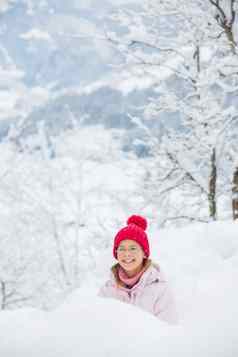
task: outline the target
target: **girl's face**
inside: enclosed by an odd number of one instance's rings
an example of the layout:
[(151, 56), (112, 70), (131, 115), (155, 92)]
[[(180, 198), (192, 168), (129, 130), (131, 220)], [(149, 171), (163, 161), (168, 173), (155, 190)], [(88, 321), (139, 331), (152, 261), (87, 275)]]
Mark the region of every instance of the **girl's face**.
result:
[(143, 260), (145, 256), (144, 252), (140, 245), (136, 242), (128, 239), (129, 240), (123, 240), (120, 244), (117, 250), (117, 259), (119, 264), (125, 271), (129, 277), (131, 277), (137, 274), (142, 269), (143, 265)]

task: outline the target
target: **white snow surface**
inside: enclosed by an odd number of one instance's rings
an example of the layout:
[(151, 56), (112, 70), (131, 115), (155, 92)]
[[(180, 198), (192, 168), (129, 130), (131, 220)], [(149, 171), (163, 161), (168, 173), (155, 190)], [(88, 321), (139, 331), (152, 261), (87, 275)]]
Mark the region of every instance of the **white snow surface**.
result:
[[(170, 281), (176, 297), (180, 316), (180, 324), (173, 326), (161, 321), (152, 315), (137, 308), (115, 300), (97, 297), (98, 286), (103, 283), (105, 276), (91, 276), (87, 284), (70, 295), (63, 304), (52, 311), (46, 312), (35, 309), (29, 308), (12, 311), (4, 311), (0, 313), (0, 356), (7, 357), (74, 357), (78, 356), (89, 357), (149, 356), (178, 357), (234, 357), (238, 355), (238, 225), (232, 222), (220, 222), (205, 224), (197, 224), (181, 229), (171, 229), (149, 232), (153, 259), (159, 262)], [(110, 262), (109, 251), (101, 259), (100, 264), (106, 265)]]
[(26, 33), (20, 35), (20, 38), (27, 40), (42, 40), (51, 41), (52, 39), (48, 32), (46, 32), (36, 28), (34, 28), (32, 29)]

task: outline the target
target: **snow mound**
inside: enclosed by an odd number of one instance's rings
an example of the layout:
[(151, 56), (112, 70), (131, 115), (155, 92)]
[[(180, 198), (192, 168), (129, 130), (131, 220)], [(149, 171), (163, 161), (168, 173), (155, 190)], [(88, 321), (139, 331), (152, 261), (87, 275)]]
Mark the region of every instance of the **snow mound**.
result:
[[(33, 309), (25, 309), (0, 313), (0, 356), (7, 357), (119, 357), (123, 356), (178, 357), (231, 357), (238, 356), (238, 290), (237, 286), (238, 274), (237, 226), (223, 223), (204, 226), (195, 226), (179, 230), (167, 230), (161, 233), (159, 245), (160, 249), (160, 259), (165, 265), (174, 267), (170, 273), (181, 311), (180, 322), (177, 326), (171, 326), (139, 308), (111, 299), (106, 299), (96, 296), (96, 290), (88, 288), (82, 288), (74, 292), (61, 306), (50, 312), (44, 312)], [(171, 258), (177, 256), (174, 262)]]

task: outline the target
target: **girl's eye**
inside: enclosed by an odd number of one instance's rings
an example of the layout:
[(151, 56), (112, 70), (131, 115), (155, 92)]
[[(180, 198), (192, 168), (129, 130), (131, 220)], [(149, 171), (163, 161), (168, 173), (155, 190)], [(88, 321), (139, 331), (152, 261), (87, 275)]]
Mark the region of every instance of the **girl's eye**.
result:
[(119, 246), (118, 251), (123, 252), (125, 251), (125, 248), (121, 247), (120, 248)]
[[(132, 252), (136, 252), (137, 251), (137, 247), (129, 247), (128, 251)], [(126, 252), (124, 251), (128, 250), (123, 247), (119, 247), (118, 250), (120, 252)]]

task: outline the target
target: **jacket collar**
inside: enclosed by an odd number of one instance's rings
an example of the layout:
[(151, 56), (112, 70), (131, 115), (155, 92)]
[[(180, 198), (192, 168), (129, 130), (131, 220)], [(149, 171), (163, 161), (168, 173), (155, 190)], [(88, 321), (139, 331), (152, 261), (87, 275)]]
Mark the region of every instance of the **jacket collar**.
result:
[(144, 267), (144, 272), (139, 281), (131, 288), (130, 289), (126, 287), (125, 286), (120, 280), (118, 276), (117, 270), (119, 265), (118, 263), (112, 266), (111, 271), (111, 280), (113, 284), (122, 289), (129, 290), (131, 291), (135, 289), (140, 286), (144, 286), (147, 285), (163, 280), (163, 278), (161, 275), (160, 267), (149, 259), (147, 259), (147, 260)]

